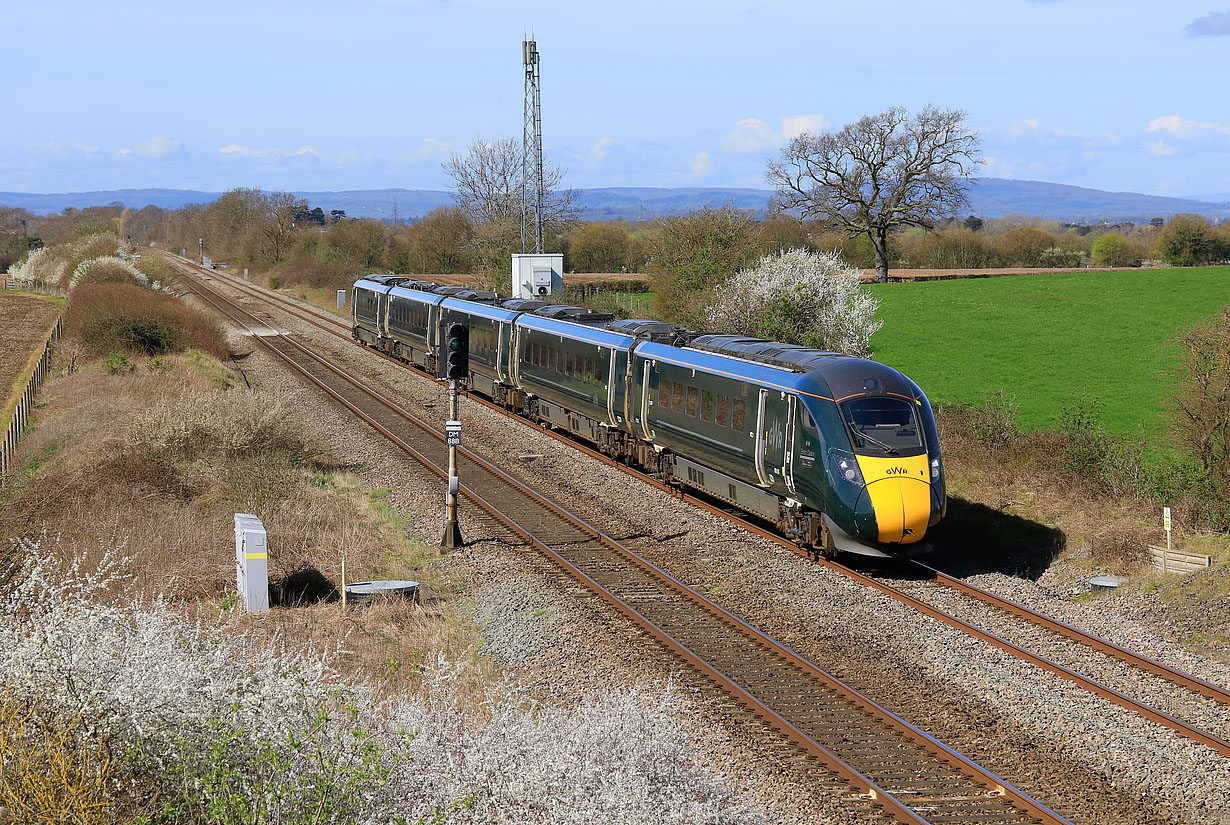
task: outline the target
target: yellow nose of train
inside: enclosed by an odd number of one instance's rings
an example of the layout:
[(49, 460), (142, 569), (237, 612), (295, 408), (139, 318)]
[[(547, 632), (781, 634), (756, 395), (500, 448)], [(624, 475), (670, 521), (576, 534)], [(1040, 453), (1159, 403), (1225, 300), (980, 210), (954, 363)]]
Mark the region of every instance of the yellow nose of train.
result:
[(857, 460), (866, 484), (866, 492), (874, 511), (879, 541), (883, 543), (908, 544), (920, 541), (926, 532), (931, 513), (931, 504), (928, 456), (925, 454), (907, 458), (858, 456)]

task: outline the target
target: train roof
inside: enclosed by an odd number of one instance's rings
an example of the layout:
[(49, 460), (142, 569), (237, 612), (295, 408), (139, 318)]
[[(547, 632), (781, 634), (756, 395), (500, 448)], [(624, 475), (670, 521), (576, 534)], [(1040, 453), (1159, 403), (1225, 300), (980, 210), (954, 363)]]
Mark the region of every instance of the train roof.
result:
[(681, 326), (670, 323), (645, 319), (622, 319), (613, 321), (607, 324), (608, 329), (625, 334), (631, 335), (637, 338), (662, 343), (681, 345), (692, 338), (695, 334)]
[(373, 273), (364, 276), (359, 280), (364, 280), (384, 286), (395, 286), (411, 279), (405, 276), (398, 275)]
[(755, 361), (723, 351), (671, 346), (666, 344), (646, 342), (636, 347), (637, 356), (724, 375), (748, 382), (835, 401), (840, 401), (849, 396), (867, 394), (894, 394), (909, 398), (917, 397), (917, 389), (908, 378), (892, 367), (871, 360), (836, 354), (818, 361), (818, 365), (809, 370), (799, 369), (796, 364), (788, 368), (763, 361)]
[(518, 316), (519, 312), (490, 303), (482, 303), (466, 300), (459, 297), (446, 297), (441, 302), (441, 306), (447, 309), (459, 311), (472, 316), (501, 321), (509, 321)]
[(447, 297), (438, 294), (417, 289), (409, 288), (405, 286), (396, 286), (390, 290), (390, 295), (395, 297), (413, 300), (425, 304), (435, 305), (440, 303)]
[(563, 319), (542, 316), (532, 313), (521, 313), (516, 320), (518, 326), (543, 332), (552, 333), (576, 340), (581, 340), (612, 348), (626, 350), (637, 342), (634, 337), (609, 330), (599, 326), (586, 325)]
[(692, 339), (688, 346), (695, 349), (734, 356), (747, 360), (770, 365), (797, 372), (806, 372), (828, 365), (835, 359), (844, 359), (852, 356), (790, 344), (735, 335), (703, 334)]
[(607, 326), (614, 318), (613, 314), (601, 312), (587, 308), (563, 305), (549, 305), (533, 310), (534, 314), (546, 317), (568, 320), (578, 324)]

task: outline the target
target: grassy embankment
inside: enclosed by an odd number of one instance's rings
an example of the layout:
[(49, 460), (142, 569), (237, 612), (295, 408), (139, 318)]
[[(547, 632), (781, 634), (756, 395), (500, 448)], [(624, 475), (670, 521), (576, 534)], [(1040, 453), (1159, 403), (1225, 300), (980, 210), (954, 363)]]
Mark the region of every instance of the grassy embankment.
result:
[(1181, 328), (1208, 318), (1230, 301), (1230, 267), (1059, 274), (876, 285), (868, 287), (881, 302), (879, 315), (885, 326), (871, 338), (875, 358), (908, 373), (936, 404), (981, 404), (999, 390), (1018, 404), (1020, 424), (1025, 430), (1052, 424), (1059, 409), (1082, 391), (1104, 403), (1102, 424), (1110, 431), (1139, 436), (1142, 424), (1151, 428), (1158, 423), (1173, 382), (1166, 376), (1175, 351), (1167, 344)]
[[(884, 328), (872, 338), (876, 358), (909, 373), (938, 405), (967, 405), (941, 411), (951, 494), (959, 497), (946, 526), (995, 570), (1031, 545), (1051, 548), (1038, 555), (1044, 562), (1054, 550), (1076, 571), (1130, 573), (1129, 592), (1154, 594), (1186, 633), (1188, 644), (1230, 661), (1230, 611), (1212, 609), (1229, 595), (1222, 572), (1230, 563), (1230, 543), (1224, 535), (1192, 529), (1185, 517), (1192, 503), (1166, 499), (1166, 476), (1183, 465), (1166, 440), (1166, 399), (1173, 392), (1177, 350), (1171, 343), (1179, 330), (1206, 320), (1230, 301), (1230, 267), (1043, 275), (880, 285), (870, 287), (880, 300)], [(1164, 546), (1160, 505), (1176, 505), (1176, 548), (1214, 556), (1212, 569), (1180, 578), (1143, 567), (1143, 541)], [(1118, 454), (1096, 433), (1084, 443), (1072, 427), (1073, 400), (1083, 394), (1102, 403), (1096, 422), (1129, 449)], [(986, 404), (999, 391), (1017, 405), (1016, 430), (1002, 407)], [(1131, 458), (1143, 434), (1147, 439), (1141, 465)]]

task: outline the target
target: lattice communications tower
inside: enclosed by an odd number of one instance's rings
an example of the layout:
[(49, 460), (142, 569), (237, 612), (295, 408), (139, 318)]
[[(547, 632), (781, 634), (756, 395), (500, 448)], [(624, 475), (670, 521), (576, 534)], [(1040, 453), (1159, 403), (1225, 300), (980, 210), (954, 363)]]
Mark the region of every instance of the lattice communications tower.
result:
[[(543, 206), (545, 198), (543, 168), (539, 54), (534, 40), (522, 40), (522, 59), (524, 70), (524, 92), (523, 123), (521, 252), (543, 253)], [(531, 208), (533, 213), (533, 248), (527, 251), (527, 239)]]

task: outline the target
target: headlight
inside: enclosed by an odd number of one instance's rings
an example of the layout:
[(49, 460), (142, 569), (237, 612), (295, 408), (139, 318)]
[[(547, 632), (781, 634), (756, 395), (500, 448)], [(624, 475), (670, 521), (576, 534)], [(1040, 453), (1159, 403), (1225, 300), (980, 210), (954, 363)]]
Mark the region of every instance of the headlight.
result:
[(936, 458), (931, 460), (931, 478), (934, 480), (940, 478), (940, 463), (938, 458)]
[(838, 478), (859, 487), (864, 486), (864, 481), (857, 461), (853, 454), (837, 449), (832, 449), (829, 453), (830, 463), (833, 474)]

